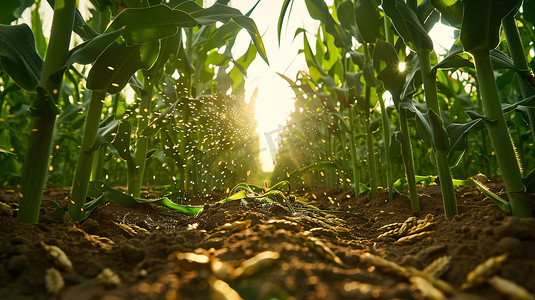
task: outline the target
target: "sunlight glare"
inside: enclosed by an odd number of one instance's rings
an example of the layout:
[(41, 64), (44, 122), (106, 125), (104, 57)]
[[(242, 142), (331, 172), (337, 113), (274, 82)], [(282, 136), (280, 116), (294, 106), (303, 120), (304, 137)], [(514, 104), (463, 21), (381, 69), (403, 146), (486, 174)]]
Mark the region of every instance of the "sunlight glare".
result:
[[(276, 7), (281, 7), (284, 0), (272, 0), (270, 1), (260, 1), (251, 16), (260, 31), (270, 63), (269, 67), (258, 55), (247, 70), (247, 79), (245, 85), (246, 94), (245, 99), (249, 98), (258, 86), (258, 96), (255, 107), (255, 117), (257, 121), (257, 131), (260, 141), (260, 162), (265, 172), (271, 172), (274, 167), (274, 160), (280, 138), (280, 134), (286, 124), (286, 120), (294, 106), (294, 94), (288, 83), (275, 73), (284, 74), (293, 80), (299, 70), (308, 70), (304, 55), (299, 55), (299, 50), (303, 45), (302, 38), (294, 39), (294, 33), (298, 27), (306, 28), (310, 32), (316, 32), (320, 22), (311, 18), (306, 12), (306, 4), (302, 1), (294, 1), (291, 16), (284, 24), (280, 44), (277, 37), (277, 24), (280, 12)], [(246, 31), (242, 31), (237, 37), (232, 52), (234, 57), (240, 57), (246, 50), (251, 41)], [(231, 5), (245, 13), (252, 7), (253, 2), (244, 0), (233, 0)], [(312, 33), (309, 37), (310, 44), (316, 43)], [(326, 4), (331, 5), (333, 0), (328, 0)]]
[(398, 68), (400, 72), (404, 72), (406, 68), (406, 62), (401, 62), (398, 64)]
[(287, 88), (287, 83), (283, 80), (276, 77), (270, 77), (258, 84), (258, 94), (255, 106), (255, 118), (257, 121), (257, 133), (260, 139), (260, 160), (263, 171), (268, 172), (273, 171), (275, 160), (276, 149), (280, 140), (280, 135), (286, 122), (286, 120), (294, 106), (293, 94), (291, 89)]
[(440, 22), (437, 22), (433, 27), (429, 33), (429, 35), (433, 41), (433, 45), (435, 52), (439, 55), (445, 55), (451, 47), (455, 41), (455, 29)]

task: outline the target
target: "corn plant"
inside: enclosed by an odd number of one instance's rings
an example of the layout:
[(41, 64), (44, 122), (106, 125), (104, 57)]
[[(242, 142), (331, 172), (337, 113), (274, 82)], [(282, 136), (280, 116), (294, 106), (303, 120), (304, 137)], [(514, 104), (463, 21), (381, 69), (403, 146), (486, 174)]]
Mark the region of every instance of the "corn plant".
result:
[[(138, 107), (138, 124), (136, 145), (134, 155), (130, 151), (130, 138), (131, 126), (128, 121), (122, 121), (118, 126), (118, 132), (113, 144), (121, 158), (127, 161), (129, 194), (139, 198), (147, 153), (147, 136), (142, 134), (148, 128), (154, 84), (163, 76), (162, 69), (171, 54), (177, 54), (180, 37), (176, 28), (190, 27), (200, 24), (210, 24), (218, 21), (227, 22), (233, 20), (248, 30), (262, 54), (263, 48), (254, 23), (236, 10), (228, 7), (216, 4), (210, 8), (205, 9), (191, 1), (179, 1), (178, 5), (157, 5), (146, 8), (128, 8), (121, 12), (107, 28), (104, 35), (118, 30), (125, 30), (129, 33), (123, 36), (125, 42), (112, 44), (97, 59), (88, 76), (87, 86), (92, 92), (92, 98), (88, 111), (81, 151), (72, 191), (72, 204), (68, 210), (72, 220), (79, 220), (85, 217), (84, 208), (94, 155), (95, 148), (100, 145), (96, 144), (103, 103), (107, 93), (114, 94), (121, 91), (135, 72), (140, 69), (144, 69), (140, 103)], [(144, 24), (143, 28), (137, 28), (135, 23), (142, 16), (151, 16), (152, 23)], [(128, 32), (129, 28), (133, 33)]]
[[(463, 159), (483, 162), (475, 172), (484, 170), (495, 176), (493, 156), (495, 152), (509, 194), (511, 210), (499, 205), (516, 216), (528, 215), (532, 212), (522, 184), (530, 180), (523, 179), (520, 170), (505, 169), (503, 153), (507, 153), (509, 162), (516, 161), (514, 149), (506, 129), (503, 113), (519, 110), (532, 125), (532, 77), (514, 18), (522, 1), (507, 4), (499, 3), (489, 4), (476, 1), (415, 1), (387, 0), (379, 7), (373, 0), (335, 1), (331, 9), (322, 1), (308, 0), (306, 4), (311, 17), (321, 21), (322, 35), (316, 35), (317, 42), (315, 55), (305, 37), (304, 52), (310, 71), (305, 77), (301, 72), (295, 82), (286, 77), (298, 97), (316, 95), (325, 105), (324, 109), (344, 116), (344, 104), (348, 99), (357, 100), (346, 116), (350, 120), (340, 127), (344, 131), (348, 126), (350, 135), (359, 136), (354, 117), (360, 110), (364, 119), (364, 128), (370, 128), (369, 99), (379, 104), (382, 115), (382, 147), (387, 163), (383, 164), (390, 198), (400, 185), (393, 183), (397, 167), (391, 151), (396, 144), (391, 138), (388, 109), (381, 96), (386, 89), (392, 96), (399, 123), (399, 132), (393, 134), (400, 142), (411, 205), (414, 211), (420, 210), (416, 187), (416, 176), (413, 157), (418, 157), (418, 166), (423, 167), (421, 158), (429, 155), (438, 175), (442, 192), (446, 219), (457, 214), (454, 184), (452, 168), (467, 176), (473, 174), (458, 167)], [(497, 93), (489, 96), (488, 86), (493, 70), (516, 71), (524, 100), (505, 104), (500, 109)], [(433, 45), (428, 33), (439, 20), (461, 30), (461, 41), (454, 44), (445, 58), (438, 62), (433, 51)], [(490, 151), (486, 145), (486, 135), (481, 132), (482, 143), (475, 144), (482, 156), (478, 160), (466, 152), (472, 146), (467, 141), (487, 127), (496, 151)], [(373, 199), (373, 152), (374, 137), (365, 129), (370, 195)], [(362, 162), (356, 159), (357, 147), (346, 148), (342, 145), (352, 166), (344, 169), (353, 171), (352, 181), (360, 181), (360, 173), (354, 173)], [(491, 50), (498, 45), (500, 23), (503, 23), (512, 59), (500, 50)], [(489, 72), (481, 71), (477, 62), (484, 51), (479, 48), (485, 48), (492, 65), (486, 65)], [(284, 1), (279, 20), (279, 32), (292, 1)], [(340, 72), (341, 68), (330, 60), (340, 58), (345, 74)], [(421, 142), (414, 147), (413, 131), (417, 132)], [(517, 118), (510, 118), (522, 129), (524, 124)], [(496, 42), (493, 46), (482, 46), (478, 43), (488, 43), (489, 39)], [(516, 91), (508, 87), (505, 91), (516, 98)], [(464, 51), (470, 52), (476, 61), (475, 66)], [(346, 40), (351, 36), (360, 43), (355, 45)], [(497, 136), (506, 141), (497, 146)], [(353, 183), (357, 193), (361, 183)], [(287, 135), (296, 134), (290, 126)], [(351, 58), (353, 64), (347, 64), (346, 56)], [(400, 61), (405, 67), (404, 71), (399, 70)], [(339, 57), (332, 48), (338, 48)], [(434, 172), (425, 166), (425, 172)], [(369, 68), (373, 65), (376, 75)], [(521, 27), (529, 31), (529, 25)], [(469, 76), (462, 80), (464, 72)], [(469, 34), (479, 35), (472, 39)], [(333, 40), (332, 46), (325, 41)], [(455, 82), (451, 75), (458, 76)], [(519, 128), (518, 133), (527, 131)], [(469, 79), (477, 79), (477, 84)]]
[[(53, 130), (58, 109), (57, 104), (61, 91), (63, 72), (74, 63), (85, 64), (95, 63), (88, 76), (88, 87), (92, 92), (87, 114), (79, 161), (73, 185), (73, 200), (69, 209), (71, 217), (75, 220), (80, 220), (85, 215), (83, 211), (93, 159), (94, 152), (103, 142), (99, 138), (99, 126), (104, 99), (107, 93), (117, 93), (125, 86), (132, 74), (141, 68), (150, 69), (158, 57), (160, 46), (160, 40), (176, 34), (179, 28), (232, 20), (249, 31), (257, 47), (265, 58), (263, 47), (254, 23), (236, 10), (218, 4), (208, 9), (203, 9), (192, 1), (178, 1), (168, 5), (156, 5), (149, 7), (127, 9), (118, 14), (113, 21), (100, 35), (86, 24), (77, 12), (74, 1), (57, 1), (51, 36), (47, 51), (47, 57), (43, 62), (35, 50), (35, 43), (31, 29), (27, 25), (2, 26), (1, 31), (3, 43), (1, 49), (2, 67), (18, 85), (29, 91), (37, 91), (37, 96), (32, 106), (32, 112), (35, 116), (27, 154), (26, 165), (23, 170), (22, 183), (23, 196), (20, 205), (19, 219), (28, 222), (37, 222), (41, 194), (47, 170)], [(100, 26), (101, 31), (107, 24), (109, 8), (97, 1), (97, 7), (101, 11)], [(70, 50), (68, 48), (73, 29), (87, 41)], [(109, 135), (114, 127), (121, 128), (116, 122), (100, 130)], [(139, 145), (139, 157), (146, 157), (146, 147)], [(140, 25), (137, 21), (148, 16), (152, 16), (147, 23)], [(140, 166), (141, 162), (133, 165)]]
[(427, 33), (438, 19), (438, 12), (428, 9), (431, 13), (425, 14), (419, 19), (417, 13), (426, 9), (424, 4), (419, 7), (409, 7), (410, 3), (406, 5), (403, 1), (391, 0), (383, 2), (385, 12), (392, 20), (397, 32), (401, 35), (405, 44), (412, 50), (416, 52), (420, 63), (421, 73), (426, 102), (428, 110), (427, 114), (432, 135), (436, 164), (439, 175), (446, 219), (457, 215), (457, 209), (455, 195), (447, 153), (449, 147), (447, 133), (444, 128), (443, 121), (440, 117), (440, 112), (437, 95), (436, 80), (436, 74), (431, 71), (430, 55), (433, 50), (433, 45), (431, 39)]
[(41, 199), (42, 190), (44, 185), (52, 142), (52, 135), (58, 111), (56, 105), (62, 84), (62, 75), (69, 56), (69, 46), (74, 20), (76, 5), (75, 1), (65, 0), (58, 0), (55, 5), (51, 37), (48, 46), (44, 62), (36, 51), (33, 35), (31, 30), (27, 25), (1, 26), (2, 44), (1, 62), (3, 68), (17, 84), (26, 90), (36, 92), (36, 97), (32, 105), (31, 110), (33, 121), (29, 143), (23, 170), (21, 187), (22, 193), (18, 218), (25, 222), (37, 222)]
[(486, 123), (508, 194), (513, 214), (519, 216), (531, 216), (531, 207), (529, 198), (525, 191), (525, 187), (522, 182), (522, 175), (516, 153), (509, 134), (507, 128), (496, 86), (490, 55), (490, 50), (498, 46), (501, 21), (510, 14), (514, 14), (515, 9), (520, 1), (513, 1), (506, 3), (495, 1), (477, 1), (473, 0), (464, 2), (463, 18), (461, 30), (461, 40), (464, 50), (468, 52), (473, 56), (485, 114)]

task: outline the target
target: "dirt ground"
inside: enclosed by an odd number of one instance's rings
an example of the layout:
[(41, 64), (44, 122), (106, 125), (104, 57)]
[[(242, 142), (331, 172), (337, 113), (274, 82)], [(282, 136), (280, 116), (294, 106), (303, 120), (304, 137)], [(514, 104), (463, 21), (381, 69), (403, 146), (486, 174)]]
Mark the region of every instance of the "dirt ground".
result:
[[(0, 299), (242, 299), (440, 299), (444, 297), (459, 299), (504, 299), (518, 297), (505, 294), (502, 278), (516, 283), (515, 290), (528, 300), (535, 292), (535, 219), (521, 219), (508, 216), (474, 187), (461, 187), (457, 189), (459, 215), (449, 220), (444, 219), (439, 186), (420, 187), (421, 214), (414, 215), (407, 200), (399, 196), (392, 201), (386, 201), (387, 193), (382, 190), (372, 203), (364, 196), (356, 198), (350, 193), (310, 192), (307, 196), (308, 204), (322, 209), (348, 211), (353, 214), (305, 212), (291, 213), (279, 204), (254, 201), (235, 201), (224, 204), (212, 200), (204, 206), (204, 211), (199, 217), (188, 217), (176, 212), (146, 204), (133, 207), (124, 207), (111, 203), (98, 207), (89, 218), (80, 224), (60, 221), (52, 206), (43, 203), (39, 224), (21, 224), (14, 219), (15, 212), (5, 209), (0, 212)], [(70, 192), (64, 189), (47, 189), (44, 199), (53, 199), (65, 205)], [(0, 201), (16, 209), (17, 193), (12, 190), (1, 190)], [(469, 274), (475, 267), (492, 257), (482, 274), (471, 275), (474, 287), (463, 287)], [(50, 245), (60, 247), (73, 264), (71, 268), (63, 258), (53, 259), (44, 248), (58, 250)], [(490, 183), (489, 187), (496, 193), (504, 193), (500, 185)], [(390, 231), (381, 227), (394, 223), (402, 223), (392, 225)]]

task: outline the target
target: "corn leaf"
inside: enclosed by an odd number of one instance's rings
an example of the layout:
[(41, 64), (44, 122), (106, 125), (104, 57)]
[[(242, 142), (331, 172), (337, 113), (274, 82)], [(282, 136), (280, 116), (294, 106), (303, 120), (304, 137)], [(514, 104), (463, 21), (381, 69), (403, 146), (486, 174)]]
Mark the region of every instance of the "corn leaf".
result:
[(427, 114), (429, 119), (431, 129), (433, 130), (432, 133), (434, 144), (435, 149), (446, 150), (450, 149), (451, 143), (450, 145), (450, 140), (446, 131), (443, 121), (438, 114), (431, 109), (429, 109)]
[(340, 24), (336, 22), (329, 11), (329, 9), (326, 4), (323, 0), (305, 0), (306, 5), (309, 13), (311, 17), (322, 22), (325, 27), (326, 31), (330, 34), (335, 37), (335, 44), (339, 47), (345, 49), (349, 49), (351, 46), (351, 38), (345, 31)]
[(452, 27), (461, 28), (462, 19), (463, 11), (463, 6), (462, 1), (458, 0), (430, 0), (431, 4), (440, 12), (443, 19)]
[[(284, 0), (283, 5), (282, 3), (281, 11), (277, 24), (277, 30), (278, 42), (280, 46), (281, 33), (282, 31), (282, 26), (284, 22), (284, 19), (286, 15), (287, 10), (288, 12), (288, 19), (291, 13), (291, 10), (293, 6), (293, 0)], [(289, 12), (288, 9), (288, 8), (290, 8)]]
[(194, 12), (191, 14), (194, 19), (201, 24), (211, 24), (217, 22), (227, 23), (232, 20), (238, 24), (238, 25), (247, 30), (258, 52), (265, 62), (269, 64), (264, 45), (256, 25), (252, 19), (241, 14), (239, 10), (224, 5), (216, 4), (208, 8)]
[(236, 60), (234, 62), (234, 66), (229, 73), (229, 75), (233, 82), (232, 89), (235, 90), (241, 86), (245, 83), (245, 77), (248, 73), (246, 71), (250, 65), (256, 57), (257, 51), (253, 43), (251, 44), (245, 54)]
[(22, 16), (23, 11), (27, 8), (32, 6), (34, 4), (34, 0), (12, 0), (8, 1), (2, 1), (2, 9), (0, 9), (0, 24), (9, 24)]
[(37, 52), (32, 30), (25, 24), (11, 26), (5, 25), (0, 25), (0, 43), (3, 47), (0, 47), (0, 66), (4, 69), (17, 85), (27, 91), (35, 91), (39, 82), (43, 65), (43, 61)]
[(425, 115), (417, 109), (412, 100), (410, 101), (402, 101), (400, 105), (401, 109), (406, 109), (415, 114), (416, 118), (415, 119), (416, 129), (419, 136), (422, 140), (427, 146), (433, 146), (433, 139), (431, 127)]
[[(367, 43), (374, 43), (380, 34), (380, 29), (383, 25), (381, 23), (380, 16), (377, 5), (374, 0), (358, 0), (354, 9), (354, 15), (358, 26), (357, 33), (359, 33), (363, 41)], [(358, 37), (358, 34), (353, 36)], [(350, 7), (345, 9), (351, 9)]]
[[(154, 204), (176, 210), (193, 217), (199, 215), (203, 210), (203, 206), (195, 206), (179, 205), (173, 202), (166, 197), (154, 199), (146, 199), (136, 198), (123, 193), (108, 186), (104, 183), (100, 181), (92, 181), (89, 185), (88, 195), (93, 198), (97, 198), (101, 197), (107, 200), (126, 206), (131, 206), (139, 203), (142, 204)], [(102, 203), (102, 200), (99, 201), (97, 205)]]
[(453, 123), (447, 126), (446, 130), (448, 136), (450, 140), (451, 146), (448, 151), (448, 156), (450, 164), (450, 167), (454, 167), (458, 165), (462, 158), (466, 150), (467, 144), (467, 135), (472, 132), (480, 131), (486, 128), (485, 123), (483, 119), (476, 119), (464, 124)]
[(44, 36), (43, 31), (43, 27), (41, 19), (39, 12), (39, 8), (41, 3), (41, 0), (36, 1), (36, 6), (34, 10), (32, 10), (31, 15), (32, 30), (34, 35), (37, 50), (42, 59), (45, 57), (47, 48), (46, 38)]
[(153, 65), (157, 58), (159, 50), (159, 41), (156, 40), (141, 46), (127, 46), (126, 43), (121, 44), (115, 43), (108, 47), (105, 51), (97, 60), (89, 72), (87, 79), (87, 88), (93, 90), (99, 90), (114, 94), (120, 92), (128, 82), (131, 76), (139, 69), (148, 69)]
[[(337, 9), (337, 13), (340, 23), (342, 27), (353, 35), (356, 39), (362, 40), (360, 37), (359, 29), (357, 26), (358, 19), (355, 15), (355, 7), (352, 0), (344, 0), (338, 5)], [(369, 24), (370, 28), (373, 25)]]
[(94, 143), (89, 151), (93, 151), (98, 149), (99, 148), (104, 144), (108, 144), (112, 142), (116, 134), (120, 124), (120, 120), (113, 120), (107, 124), (103, 126), (99, 127), (96, 138), (95, 143)]
[(237, 200), (244, 199), (247, 197), (245, 190), (241, 190), (224, 199), (218, 202), (223, 204), (228, 202)]
[(414, 51), (427, 51), (429, 52), (433, 50), (433, 43), (427, 32), (420, 22), (415, 12), (408, 7), (406, 3), (400, 0), (383, 0), (383, 7), (385, 12), (392, 20), (392, 22), (396, 30), (403, 39), (405, 44)]
[(134, 162), (134, 158), (130, 150), (130, 145), (131, 125), (128, 120), (121, 120), (117, 128), (117, 131), (115, 137), (111, 143), (114, 148), (122, 159), (127, 161), (127, 163), (135, 165)]
[(396, 106), (398, 106), (398, 102), (403, 90), (405, 83), (405, 74), (399, 71), (398, 65), (399, 61), (395, 48), (390, 44), (385, 42), (379, 41), (374, 48), (373, 61), (373, 65), (377, 73), (378, 73), (377, 78), (383, 82), (384, 88), (392, 94)]
[(498, 46), (500, 39), (500, 28), (502, 19), (515, 10), (520, 0), (511, 0), (507, 1), (497, 0), (467, 0), (462, 2), (464, 3), (464, 7), (460, 39), (466, 52), (472, 53), (479, 50), (490, 51)]
[(3, 153), (12, 155), (16, 155), (16, 154), (8, 150), (1, 147), (0, 148), (0, 153)]
[(142, 137), (148, 137), (153, 135), (159, 131), (162, 127), (167, 126), (170, 122), (170, 121), (174, 116), (174, 112), (178, 103), (184, 100), (184, 98), (180, 98), (180, 99), (176, 101), (163, 112), (156, 118), (145, 128), (141, 134)]

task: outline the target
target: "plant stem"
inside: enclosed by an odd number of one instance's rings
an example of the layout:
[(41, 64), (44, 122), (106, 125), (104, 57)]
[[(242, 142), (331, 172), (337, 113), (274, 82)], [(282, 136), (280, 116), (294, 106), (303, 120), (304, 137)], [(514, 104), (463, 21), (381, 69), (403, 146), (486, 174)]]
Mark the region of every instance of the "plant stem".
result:
[[(481, 140), (481, 144), (478, 143), (479, 149), (480, 149), (479, 153), (483, 155), (485, 159), (485, 174), (488, 174), (488, 176), (492, 176), (492, 170), (494, 169), (490, 157), (491, 156), (489, 152), (490, 147), (488, 147), (488, 132), (482, 131), (480, 132)], [(479, 108), (481, 111), (483, 108), (483, 103), (481, 98), (481, 94), (480, 90), (479, 85), (475, 85), (476, 93), (476, 101)], [(477, 74), (474, 74), (473, 77), (476, 78)]]
[(82, 138), (82, 143), (73, 183), (71, 195), (71, 202), (68, 209), (69, 214), (74, 221), (82, 220), (84, 215), (84, 210), (83, 210), (86, 200), (91, 171), (95, 152), (91, 149), (96, 140), (105, 96), (107, 95), (105, 91), (92, 90), (91, 96), (84, 127), (84, 134)]
[(110, 7), (106, 5), (102, 11), (100, 11), (99, 24), (99, 32), (102, 33), (105, 31), (110, 21), (111, 14)]
[[(91, 181), (100, 180), (102, 179), (103, 169), (105, 158), (107, 151), (107, 145), (104, 143), (98, 151), (96, 155), (97, 156), (93, 164), (92, 171), (90, 179)], [(116, 93), (118, 94), (113, 95), (111, 117), (112, 115), (115, 120), (117, 112), (118, 104), (121, 98), (120, 93)]]
[[(350, 159), (348, 155), (347, 147), (345, 137), (343, 134), (339, 134), (339, 138), (342, 150), (342, 155), (344, 170), (344, 172), (347, 171), (346, 176), (350, 177), (349, 176), (349, 163)], [(345, 189), (347, 185), (347, 181), (345, 179), (343, 182), (343, 188)], [(340, 128), (342, 127), (341, 122), (343, 121), (339, 120), (339, 124), (338, 122)], [(341, 133), (345, 132), (341, 130)]]
[(369, 198), (372, 200), (376, 198), (377, 192), (377, 175), (375, 154), (373, 136), (373, 134), (370, 123), (370, 101), (371, 87), (368, 85), (366, 85), (365, 98), (364, 104), (365, 110), (366, 135), (367, 149), (367, 157), (369, 170), (370, 186)]
[(487, 119), (487, 126), (501, 172), (511, 205), (512, 215), (520, 217), (531, 217), (532, 213), (530, 200), (528, 195), (524, 192), (525, 188), (522, 182), (522, 176), (513, 145), (510, 137), (502, 110), (498, 92), (496, 85), (489, 52), (488, 50), (475, 50), (472, 54), (474, 59), (485, 115)]
[(353, 176), (352, 180), (354, 185), (355, 196), (357, 199), (360, 194), (360, 176), (358, 168), (358, 158), (356, 149), (355, 132), (355, 119), (354, 115), (355, 113), (353, 107), (356, 106), (351, 106), (348, 111), (349, 115), (349, 126), (350, 130), (349, 135), (350, 140), (349, 142)]
[[(530, 74), (529, 68), (524, 51), (524, 49), (516, 23), (514, 16), (508, 16), (502, 20), (502, 24), (511, 57), (515, 66), (520, 69), (527, 70), (527, 74)], [(523, 98), (527, 98), (531, 96), (535, 95), (535, 88), (529, 84), (522, 78), (521, 74), (517, 73), (517, 77), (520, 85)], [(533, 139), (535, 140), (535, 108), (528, 108), (527, 112), (530, 123)]]
[(415, 177), (414, 163), (412, 149), (410, 141), (409, 134), (407, 118), (407, 113), (405, 109), (401, 108), (402, 109), (398, 109), (400, 126), (401, 139), (402, 157), (404, 162), (406, 177), (409, 188), (409, 195), (411, 206), (412, 212), (420, 212), (420, 205), (417, 192)]
[(102, 179), (103, 167), (105, 157), (106, 153), (106, 145), (102, 145), (100, 149), (98, 149), (97, 153), (97, 157), (93, 161), (92, 171), (90, 177), (90, 181), (100, 180)]
[(32, 223), (37, 223), (39, 215), (41, 200), (52, 144), (52, 139), (56, 116), (52, 114), (44, 114), (33, 118), (33, 123), (32, 130), (29, 141), (28, 150), (22, 172), (21, 190), (22, 196), (19, 203), (19, 207), (18, 220), (23, 222)]
[[(93, 166), (91, 169), (91, 174), (90, 181), (99, 180), (102, 178), (102, 167), (104, 164), (104, 160), (106, 153), (106, 145), (102, 145), (102, 147), (98, 150), (96, 159), (93, 159)], [(110, 21), (110, 16), (111, 14), (109, 6), (105, 6), (103, 10), (99, 12), (100, 14), (98, 21), (98, 29), (100, 33), (104, 32)]]
[(392, 23), (389, 17), (385, 14), (384, 17), (384, 24), (386, 41), (392, 45), (394, 45), (394, 37), (392, 27)]
[(378, 94), (381, 111), (382, 123), (382, 128), (384, 148), (386, 159), (386, 163), (385, 161), (387, 184), (388, 188), (389, 200), (392, 200), (394, 196), (393, 178), (392, 165), (392, 160), (390, 151), (391, 143), (391, 136), (390, 125), (388, 119), (388, 114), (382, 96), (382, 92)]
[[(439, 145), (448, 144), (448, 138), (442, 128), (433, 128), (437, 126), (434, 122), (430, 122), (432, 133), (436, 164), (438, 172), (443, 201), (445, 216), (448, 219), (458, 214), (457, 207), (457, 203), (455, 195), (455, 189), (452, 181), (451, 170), (449, 166), (448, 153), (449, 149), (438, 146)], [(424, 51), (417, 53), (420, 63), (425, 97), (428, 109), (434, 111), (440, 118), (440, 111), (438, 102), (436, 82), (436, 74), (431, 71), (430, 52)]]
[[(34, 116), (28, 148), (22, 173), (21, 188), (22, 195), (19, 204), (18, 220), (30, 223), (37, 223), (38, 219), (43, 188), (45, 181), (52, 144), (52, 139), (57, 112), (49, 109), (45, 109)], [(56, 105), (62, 85), (62, 76), (50, 76), (60, 71), (67, 60), (76, 7), (76, 0), (57, 0), (55, 4), (50, 39), (41, 75), (40, 86), (45, 88), (46, 93), (38, 93), (35, 100), (42, 103), (42, 107), (49, 107), (45, 102), (54, 101), (52, 105)]]
[(144, 85), (143, 89), (147, 93), (141, 97), (141, 101), (139, 107), (139, 115), (136, 135), (137, 139), (135, 147), (135, 165), (136, 170), (132, 172), (135, 178), (128, 178), (128, 193), (135, 197), (140, 197), (146, 159), (146, 155), (148, 146), (148, 137), (141, 136), (143, 131), (148, 127), (151, 110), (151, 102), (154, 88), (150, 78), (144, 76)]

